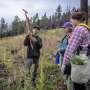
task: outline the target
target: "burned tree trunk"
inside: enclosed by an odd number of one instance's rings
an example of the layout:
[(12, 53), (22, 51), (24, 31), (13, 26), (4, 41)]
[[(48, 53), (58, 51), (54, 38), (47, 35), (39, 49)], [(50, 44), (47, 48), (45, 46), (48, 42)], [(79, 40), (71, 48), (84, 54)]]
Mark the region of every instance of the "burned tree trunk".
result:
[(87, 12), (86, 13), (86, 24), (88, 24), (88, 0), (80, 0), (81, 11)]

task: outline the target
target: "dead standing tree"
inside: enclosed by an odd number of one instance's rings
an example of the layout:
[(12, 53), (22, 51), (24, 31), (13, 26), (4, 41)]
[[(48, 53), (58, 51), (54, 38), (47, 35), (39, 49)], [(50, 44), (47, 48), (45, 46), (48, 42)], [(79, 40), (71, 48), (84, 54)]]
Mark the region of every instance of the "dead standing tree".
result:
[(32, 41), (31, 43), (32, 36), (32, 32), (30, 30), (30, 21), (28, 15), (27, 16), (28, 12), (24, 9), (22, 9), (24, 13), (26, 18), (25, 25), (25, 30), (26, 34), (29, 34), (30, 42), (30, 44), (33, 50)]
[(81, 11), (87, 12), (86, 13), (86, 24), (88, 24), (88, 0), (80, 0)]

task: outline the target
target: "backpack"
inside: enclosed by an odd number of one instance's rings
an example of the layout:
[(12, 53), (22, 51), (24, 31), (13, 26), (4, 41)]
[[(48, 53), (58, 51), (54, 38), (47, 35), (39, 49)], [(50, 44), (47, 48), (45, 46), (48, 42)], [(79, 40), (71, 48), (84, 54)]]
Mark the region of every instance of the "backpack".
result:
[[(90, 26), (86, 25), (88, 24), (86, 24), (82, 23), (78, 25), (81, 26), (82, 26), (88, 29), (89, 33), (90, 31)], [(90, 45), (88, 45), (88, 49), (87, 56), (89, 56), (90, 54)]]
[[(78, 53), (76, 53), (76, 55), (74, 55), (74, 57), (71, 58), (76, 60), (76, 58), (73, 58), (78, 56), (79, 58), (77, 58), (78, 62), (76, 63), (76, 61), (74, 63), (71, 62), (71, 67), (72, 69), (71, 69), (71, 79), (72, 79), (72, 81), (73, 81), (80, 84), (88, 82), (89, 79), (90, 79), (90, 72), (89, 71), (90, 71), (90, 62), (89, 62), (88, 55), (84, 55), (84, 54), (82, 54), (80, 55), (80, 52), (82, 50), (82, 47), (80, 45), (76, 51), (78, 51)], [(90, 27), (87, 25), (82, 23), (79, 26), (82, 26), (88, 29), (88, 30), (90, 32), (89, 30), (90, 30)], [(88, 53), (86, 53), (90, 55), (90, 45), (88, 44)], [(82, 65), (78, 63), (81, 63), (81, 61), (78, 60), (82, 60), (82, 61), (85, 61), (85, 64), (83, 64)], [(75, 63), (76, 63), (76, 64)]]
[(78, 25), (81, 26), (82, 26), (86, 28), (90, 31), (90, 27), (86, 24), (82, 23)]

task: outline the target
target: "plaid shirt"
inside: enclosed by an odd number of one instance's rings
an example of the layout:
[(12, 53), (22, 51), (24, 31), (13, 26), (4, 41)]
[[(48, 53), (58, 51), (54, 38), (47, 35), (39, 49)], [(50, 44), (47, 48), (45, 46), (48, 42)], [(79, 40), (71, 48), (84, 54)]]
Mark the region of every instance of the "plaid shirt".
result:
[(76, 52), (78, 47), (81, 46), (82, 46), (83, 49), (82, 49), (81, 53), (85, 53), (83, 54), (87, 53), (87, 47), (89, 43), (90, 45), (90, 33), (87, 29), (87, 28), (81, 26), (77, 26), (74, 30), (71, 37), (69, 41), (69, 43), (65, 52), (63, 60), (63, 64), (65, 64), (69, 63), (69, 62), (71, 58), (75, 53)]

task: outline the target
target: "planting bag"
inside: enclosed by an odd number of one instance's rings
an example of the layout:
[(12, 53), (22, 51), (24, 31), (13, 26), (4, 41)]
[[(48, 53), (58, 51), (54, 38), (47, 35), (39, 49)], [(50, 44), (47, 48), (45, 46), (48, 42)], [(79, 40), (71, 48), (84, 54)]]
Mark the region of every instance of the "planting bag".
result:
[[(90, 78), (90, 59), (86, 59), (85, 62), (86, 63), (82, 65), (78, 65), (71, 63), (71, 77), (72, 81), (76, 82), (77, 83), (81, 83), (79, 84), (84, 83), (88, 82), (88, 81)], [(83, 58), (83, 56), (80, 57)], [(85, 58), (84, 57), (84, 59), (85, 59)]]

